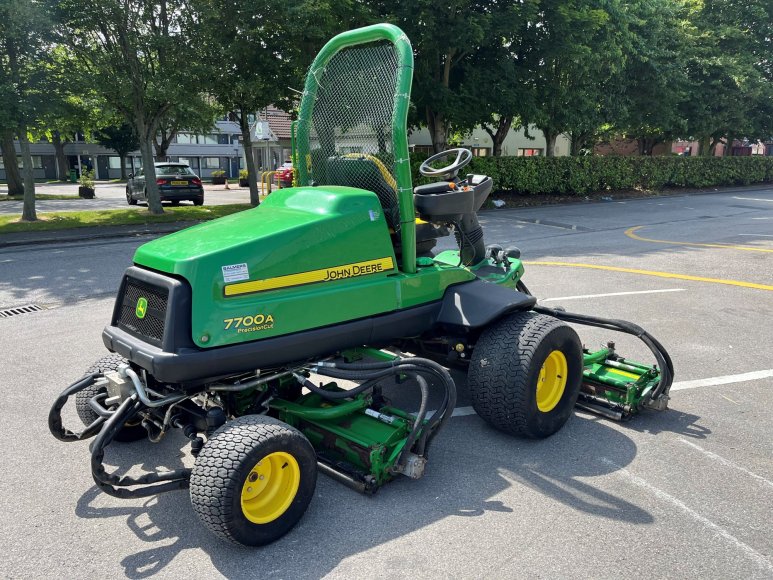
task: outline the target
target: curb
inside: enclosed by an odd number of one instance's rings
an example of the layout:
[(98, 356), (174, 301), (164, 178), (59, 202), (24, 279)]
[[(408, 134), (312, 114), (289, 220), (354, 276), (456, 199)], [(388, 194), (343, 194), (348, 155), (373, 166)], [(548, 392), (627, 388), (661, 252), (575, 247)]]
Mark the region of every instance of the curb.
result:
[(108, 229), (103, 227), (79, 228), (67, 230), (58, 230), (46, 232), (17, 233), (0, 235), (0, 250), (14, 247), (47, 245), (96, 240), (140, 237), (172, 233), (203, 222), (197, 221), (185, 221), (183, 222), (169, 222), (164, 224), (150, 225), (140, 228), (136, 226), (112, 226)]

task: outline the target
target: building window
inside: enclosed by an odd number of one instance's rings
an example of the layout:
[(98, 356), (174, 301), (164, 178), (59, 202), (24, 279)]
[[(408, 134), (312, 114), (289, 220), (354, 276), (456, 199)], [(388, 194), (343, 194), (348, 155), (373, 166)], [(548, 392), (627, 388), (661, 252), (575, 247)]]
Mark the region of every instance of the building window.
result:
[[(43, 167), (42, 160), (42, 156), (32, 156), (33, 169), (42, 169)], [(23, 169), (24, 164), (22, 156), (17, 156), (17, 162), (19, 169)], [(4, 168), (4, 165), (0, 165), (0, 168)]]
[(473, 156), (478, 157), (485, 157), (490, 156), (490, 148), (484, 147), (474, 147), (473, 146), (472, 151)]
[(199, 135), (199, 144), (214, 145), (218, 144), (218, 140), (216, 135), (207, 134), (205, 135)]
[(529, 148), (519, 148), (516, 156), (524, 156), (528, 157), (535, 156), (543, 156), (543, 149)]
[(231, 144), (237, 144), (241, 142), (242, 138), (241, 134), (232, 134), (231, 137)]
[(217, 135), (217, 140), (218, 144), (223, 145), (228, 145), (229, 143), (229, 136), (230, 135), (221, 133)]
[(203, 157), (202, 160), (202, 169), (220, 169), (220, 157)]
[(108, 168), (111, 169), (120, 169), (120, 157), (116, 156), (109, 156), (108, 159)]
[(176, 139), (178, 144), (197, 144), (197, 136), (193, 134), (185, 133), (177, 133)]

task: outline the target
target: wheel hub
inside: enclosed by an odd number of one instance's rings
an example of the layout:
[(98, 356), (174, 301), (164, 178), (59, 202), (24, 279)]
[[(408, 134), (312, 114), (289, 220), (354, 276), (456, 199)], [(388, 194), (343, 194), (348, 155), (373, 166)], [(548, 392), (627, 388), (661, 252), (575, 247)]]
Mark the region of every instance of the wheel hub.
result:
[(560, 350), (553, 350), (548, 356), (542, 366), (539, 375), (537, 383), (536, 400), (539, 411), (547, 413), (554, 409), (560, 401), (565, 389), (567, 383), (568, 367), (567, 361), (565, 355)]
[(255, 524), (264, 524), (276, 520), (288, 509), (296, 495), (300, 482), (300, 468), (296, 459), (287, 452), (275, 452), (266, 456), (254, 466), (246, 478), (241, 493), (241, 507), (246, 518)]

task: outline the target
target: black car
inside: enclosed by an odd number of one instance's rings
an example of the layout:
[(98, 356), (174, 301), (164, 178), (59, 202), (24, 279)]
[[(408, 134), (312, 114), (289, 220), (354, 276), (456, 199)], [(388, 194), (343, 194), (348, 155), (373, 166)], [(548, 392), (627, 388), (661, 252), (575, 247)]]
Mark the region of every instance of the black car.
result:
[[(156, 182), (160, 192), (162, 202), (169, 201), (176, 205), (183, 200), (192, 201), (194, 205), (201, 206), (204, 202), (204, 190), (201, 180), (191, 169), (187, 164), (170, 162), (166, 163), (155, 163)], [(126, 188), (126, 198), (129, 205), (136, 205), (138, 201), (147, 201), (146, 179), (142, 167), (135, 173), (130, 175)]]

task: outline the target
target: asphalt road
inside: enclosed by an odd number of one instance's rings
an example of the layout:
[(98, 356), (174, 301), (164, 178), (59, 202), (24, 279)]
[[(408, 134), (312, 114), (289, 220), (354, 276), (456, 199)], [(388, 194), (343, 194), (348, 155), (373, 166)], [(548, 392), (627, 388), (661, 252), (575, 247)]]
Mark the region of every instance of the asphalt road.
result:
[[(677, 373), (669, 411), (646, 413), (623, 425), (579, 411), (557, 435), (542, 441), (524, 441), (495, 432), (470, 411), (463, 376), (456, 374), (460, 391), (459, 412), (435, 443), (425, 478), (418, 481), (397, 480), (372, 497), (364, 497), (320, 476), (314, 501), (300, 524), (282, 540), (261, 549), (237, 548), (215, 539), (197, 520), (185, 492), (174, 492), (145, 500), (118, 500), (97, 492), (90, 476), (87, 443), (60, 444), (47, 431), (48, 408), (58, 392), (105, 352), (99, 334), (109, 317), (120, 276), (140, 241), (118, 240), (0, 250), (0, 308), (36, 303), (45, 310), (0, 320), (3, 450), (0, 454), (0, 531), (2, 576), (13, 578), (100, 578), (113, 577), (216, 578), (416, 577), (481, 578), (773, 578), (773, 323), (773, 188), (727, 193), (487, 212), (482, 217), (487, 242), (519, 246), (527, 263), (526, 283), (545, 303), (584, 313), (631, 320), (647, 328), (669, 348)], [(106, 461), (123, 469), (170, 469), (191, 461), (184, 440), (176, 433), (157, 446), (147, 443), (111, 447)], [(578, 329), (589, 347), (616, 338), (600, 330)], [(620, 352), (650, 360), (635, 339), (617, 339)], [(415, 405), (413, 394), (394, 393), (396, 401)]]
[[(126, 183), (97, 182), (95, 186), (95, 198), (90, 200), (85, 199), (65, 200), (36, 200), (36, 210), (40, 212), (97, 210), (112, 209), (146, 209), (147, 205), (143, 203), (133, 206), (128, 206), (125, 195)], [(239, 188), (237, 184), (231, 184), (227, 190), (224, 185), (214, 185), (205, 183), (205, 205), (219, 205), (241, 203), (249, 203), (249, 188)], [(36, 187), (36, 194), (78, 196), (78, 183), (38, 183)], [(22, 210), (22, 201), (1, 201), (0, 206), (0, 215), (11, 214), (20, 214)], [(3, 183), (0, 187), (0, 194), (7, 194), (7, 187)], [(192, 202), (182, 202), (183, 205), (192, 205)]]

